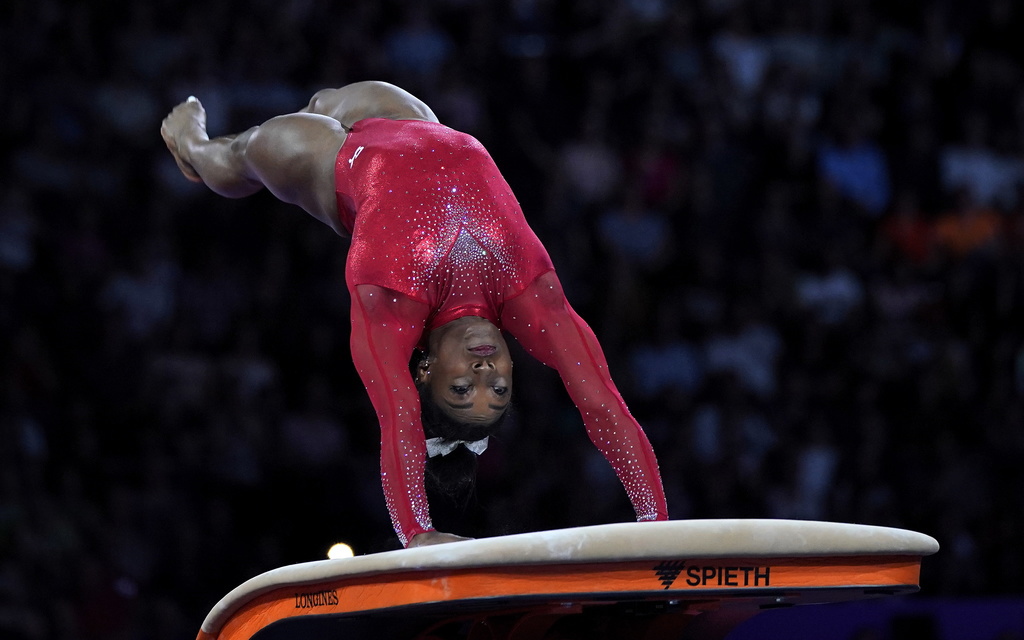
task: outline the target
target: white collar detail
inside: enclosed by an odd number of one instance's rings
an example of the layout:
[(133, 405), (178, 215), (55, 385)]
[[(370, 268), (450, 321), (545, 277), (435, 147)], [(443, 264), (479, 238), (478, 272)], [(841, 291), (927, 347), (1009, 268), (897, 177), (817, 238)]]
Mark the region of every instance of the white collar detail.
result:
[(426, 444), (428, 457), (432, 458), (438, 456), (446, 456), (453, 452), (459, 445), (463, 445), (468, 449), (475, 454), (480, 455), (487, 449), (489, 437), (474, 441), (456, 440), (450, 440), (440, 437), (426, 439)]

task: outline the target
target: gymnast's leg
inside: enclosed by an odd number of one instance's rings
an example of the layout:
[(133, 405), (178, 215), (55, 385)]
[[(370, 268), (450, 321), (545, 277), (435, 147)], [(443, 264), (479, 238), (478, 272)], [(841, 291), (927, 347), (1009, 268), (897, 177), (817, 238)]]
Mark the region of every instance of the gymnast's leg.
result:
[(337, 89), (326, 89), (316, 92), (302, 112), (324, 115), (336, 119), (347, 129), (363, 118), (409, 119), (439, 122), (431, 109), (422, 101), (400, 87), (382, 81), (365, 81), (350, 84)]
[(307, 106), (298, 112), (277, 116), (243, 132), (210, 138), (206, 128), (206, 112), (199, 100), (192, 96), (174, 108), (161, 124), (161, 135), (183, 174), (190, 180), (203, 183), (220, 195), (233, 198), (245, 197), (266, 188), (284, 202), (297, 205), (341, 234), (346, 235), (338, 225), (334, 167), (337, 155), (353, 122), (367, 118), (410, 119), (437, 121), (432, 111), (423, 102), (396, 86), (380, 82), (359, 82), (337, 89), (327, 89), (316, 93)]

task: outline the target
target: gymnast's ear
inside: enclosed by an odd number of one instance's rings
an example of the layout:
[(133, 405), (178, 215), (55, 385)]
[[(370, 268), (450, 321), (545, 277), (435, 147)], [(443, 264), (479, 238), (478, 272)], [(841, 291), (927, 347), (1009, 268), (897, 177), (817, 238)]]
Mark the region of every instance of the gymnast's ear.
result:
[(425, 385), (429, 382), (430, 368), (429, 370), (431, 360), (429, 356), (425, 356), (419, 360), (415, 367), (415, 379), (416, 383)]

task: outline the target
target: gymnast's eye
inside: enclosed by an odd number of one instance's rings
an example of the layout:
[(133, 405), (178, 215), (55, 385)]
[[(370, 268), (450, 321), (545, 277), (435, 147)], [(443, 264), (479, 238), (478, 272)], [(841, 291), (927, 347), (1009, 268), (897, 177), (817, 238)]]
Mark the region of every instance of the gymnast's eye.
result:
[(496, 386), (492, 388), (496, 395), (500, 396), (504, 396), (508, 391), (508, 388), (503, 386)]
[(469, 390), (469, 386), (463, 386), (455, 385), (451, 387), (451, 391), (459, 396), (468, 394)]

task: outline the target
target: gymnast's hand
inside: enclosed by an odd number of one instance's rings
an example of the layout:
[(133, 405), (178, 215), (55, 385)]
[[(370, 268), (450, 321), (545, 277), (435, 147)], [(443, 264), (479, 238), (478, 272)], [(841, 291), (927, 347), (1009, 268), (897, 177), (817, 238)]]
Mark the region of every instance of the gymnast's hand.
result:
[(429, 531), (414, 535), (412, 539), (409, 541), (408, 548), (448, 543), (469, 540), (473, 539), (436, 531)]
[(194, 96), (190, 96), (186, 101), (177, 105), (163, 121), (161, 127), (160, 132), (163, 139), (185, 177), (194, 182), (204, 181), (190, 163), (183, 158), (182, 153), (184, 142), (190, 139), (208, 140), (206, 129), (206, 112), (202, 105)]

